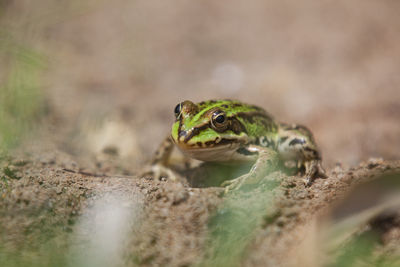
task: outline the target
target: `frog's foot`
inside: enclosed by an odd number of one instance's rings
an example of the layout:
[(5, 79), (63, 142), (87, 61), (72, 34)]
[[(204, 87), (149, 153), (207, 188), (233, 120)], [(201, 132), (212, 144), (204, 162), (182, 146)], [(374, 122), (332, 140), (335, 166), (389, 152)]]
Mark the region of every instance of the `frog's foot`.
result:
[(312, 160), (304, 162), (305, 172), (305, 177), (304, 181), (306, 186), (307, 187), (311, 186), (315, 179), (318, 178), (327, 178), (327, 176), (324, 169), (323, 168), (320, 160)]
[(226, 194), (229, 192), (236, 190), (240, 188), (244, 185), (253, 185), (259, 183), (262, 178), (263, 177), (256, 172), (250, 172), (234, 179), (233, 179), (225, 181), (220, 185), (226, 188), (225, 189), (224, 193)]
[(225, 193), (239, 188), (246, 184), (256, 184), (260, 182), (264, 178), (267, 173), (276, 168), (278, 161), (277, 153), (269, 148), (252, 145), (248, 147), (247, 146), (247, 150), (251, 152), (256, 152), (259, 154), (258, 158), (248, 173), (232, 180), (225, 181), (221, 186), (226, 186)]
[(171, 169), (161, 164), (154, 164), (152, 165), (147, 166), (139, 173), (139, 177), (143, 177), (148, 175), (152, 176), (155, 180), (160, 180), (163, 178), (167, 178), (175, 182), (178, 178), (180, 176)]

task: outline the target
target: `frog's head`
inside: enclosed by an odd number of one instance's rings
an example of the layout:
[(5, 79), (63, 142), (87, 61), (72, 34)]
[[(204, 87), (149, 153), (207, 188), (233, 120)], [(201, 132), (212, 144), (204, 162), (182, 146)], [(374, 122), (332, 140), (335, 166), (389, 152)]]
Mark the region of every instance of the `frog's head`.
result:
[(245, 142), (247, 137), (245, 129), (240, 121), (236, 117), (234, 112), (232, 112), (232, 101), (211, 101), (201, 102), (197, 104), (187, 100), (178, 104), (174, 110), (176, 120), (172, 127), (171, 137), (177, 146), (185, 153), (190, 153), (192, 157), (204, 160), (204, 157), (210, 156), (210, 150), (214, 153), (218, 151), (224, 152), (234, 151), (239, 147), (241, 143)]

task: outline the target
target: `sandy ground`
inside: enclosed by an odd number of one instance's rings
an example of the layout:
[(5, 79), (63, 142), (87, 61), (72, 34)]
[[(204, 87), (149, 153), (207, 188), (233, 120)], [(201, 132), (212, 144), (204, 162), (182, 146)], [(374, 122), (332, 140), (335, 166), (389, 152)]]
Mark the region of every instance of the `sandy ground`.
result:
[[(236, 1), (207, 1), (200, 3), (177, 1), (175, 6), (153, 1), (116, 1), (109, 3), (98, 1), (54, 3), (46, 0), (40, 7), (26, 2), (5, 5), (2, 22), (16, 32), (16, 39), (29, 42), (38, 51), (46, 55), (48, 67), (43, 71), (43, 88), (48, 108), (46, 115), (36, 123), (38, 127), (9, 157), (1, 159), (0, 241), (5, 263), (19, 266), (29, 263), (93, 266), (190, 266), (198, 264), (205, 266), (303, 266), (340, 265), (342, 258), (324, 247), (331, 239), (322, 237), (346, 219), (367, 210), (368, 214), (356, 221), (353, 233), (339, 244), (344, 248), (370, 231), (379, 234), (370, 254), (376, 259), (384, 255), (399, 256), (399, 215), (393, 212), (385, 217), (389, 203), (398, 203), (384, 197), (392, 194), (385, 180), (399, 179), (400, 137), (400, 48), (400, 29), (399, 4), (395, 1), (342, 1), (328, 2), (252, 1), (251, 5)], [(305, 188), (300, 177), (274, 172), (259, 186), (224, 197), (212, 176), (195, 170), (184, 173), (181, 181), (156, 181), (148, 177), (137, 177), (136, 173), (148, 160), (168, 131), (173, 119), (172, 108), (183, 99), (198, 101), (213, 98), (233, 98), (263, 106), (280, 121), (301, 123), (311, 128), (322, 151), (328, 179), (317, 179), (311, 188)], [(356, 262), (367, 267), (368, 262)], [(356, 191), (363, 184), (363, 191)], [(353, 259), (351, 254), (344, 261)]]

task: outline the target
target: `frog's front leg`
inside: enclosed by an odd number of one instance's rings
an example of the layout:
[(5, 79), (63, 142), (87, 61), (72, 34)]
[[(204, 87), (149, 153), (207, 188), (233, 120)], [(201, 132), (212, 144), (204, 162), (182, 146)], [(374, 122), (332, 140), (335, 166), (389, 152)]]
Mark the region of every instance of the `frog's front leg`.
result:
[(140, 175), (143, 176), (147, 174), (151, 174), (158, 181), (161, 177), (166, 176), (172, 180), (176, 180), (177, 176), (168, 166), (169, 159), (174, 147), (174, 144), (170, 136), (166, 137), (157, 150), (150, 163), (151, 164), (147, 166), (142, 170)]
[(254, 145), (250, 145), (245, 149), (250, 152), (254, 152), (258, 153), (258, 157), (256, 161), (248, 173), (234, 179), (223, 182), (221, 186), (226, 186), (225, 193), (237, 189), (246, 184), (255, 184), (259, 182), (269, 171), (276, 169), (278, 162), (278, 156), (277, 152), (267, 147), (263, 147)]
[(297, 161), (299, 169), (304, 168), (305, 172), (305, 182), (306, 186), (310, 186), (317, 177), (323, 178), (327, 177), (321, 163), (321, 156), (312, 134), (310, 130), (303, 126), (294, 124), (290, 125), (286, 124), (279, 124), (279, 139), (277, 149), (282, 160), (293, 160)]

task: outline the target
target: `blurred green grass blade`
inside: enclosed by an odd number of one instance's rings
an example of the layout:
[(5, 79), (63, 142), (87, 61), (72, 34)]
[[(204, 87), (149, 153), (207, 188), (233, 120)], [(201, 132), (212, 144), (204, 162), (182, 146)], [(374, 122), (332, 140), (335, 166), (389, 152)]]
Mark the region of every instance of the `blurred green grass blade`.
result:
[[(215, 214), (210, 220), (208, 225), (210, 233), (209, 237), (208, 250), (205, 257), (199, 266), (240, 266), (242, 261), (246, 258), (249, 246), (254, 239), (257, 232), (275, 220), (272, 219), (276, 216), (276, 209), (274, 208), (273, 195), (272, 190), (277, 186), (274, 184), (269, 184), (265, 187), (245, 192), (241, 189), (233, 194), (227, 196), (222, 206), (217, 210)], [(264, 180), (269, 181), (268, 177)]]
[(19, 44), (4, 32), (0, 32), (0, 65), (3, 70), (3, 75), (0, 87), (0, 150), (5, 151), (17, 145), (21, 138), (28, 135), (35, 123), (35, 119), (44, 112), (43, 105), (43, 94), (41, 90), (41, 84), (40, 75), (45, 65), (44, 57), (26, 45)]
[[(388, 233), (397, 231), (398, 227), (400, 200), (399, 196), (400, 188), (400, 173), (394, 171), (393, 173), (381, 174), (378, 178), (358, 186), (343, 200), (343, 204), (337, 206), (333, 212), (337, 216), (328, 230), (328, 234), (324, 244), (328, 246), (328, 251), (332, 258), (331, 262), (328, 266), (334, 267), (339, 266), (383, 266), (388, 267), (400, 266), (400, 260), (398, 252), (393, 251), (387, 253), (390, 249), (390, 242), (384, 238)], [(391, 237), (393, 242), (396, 238)]]

